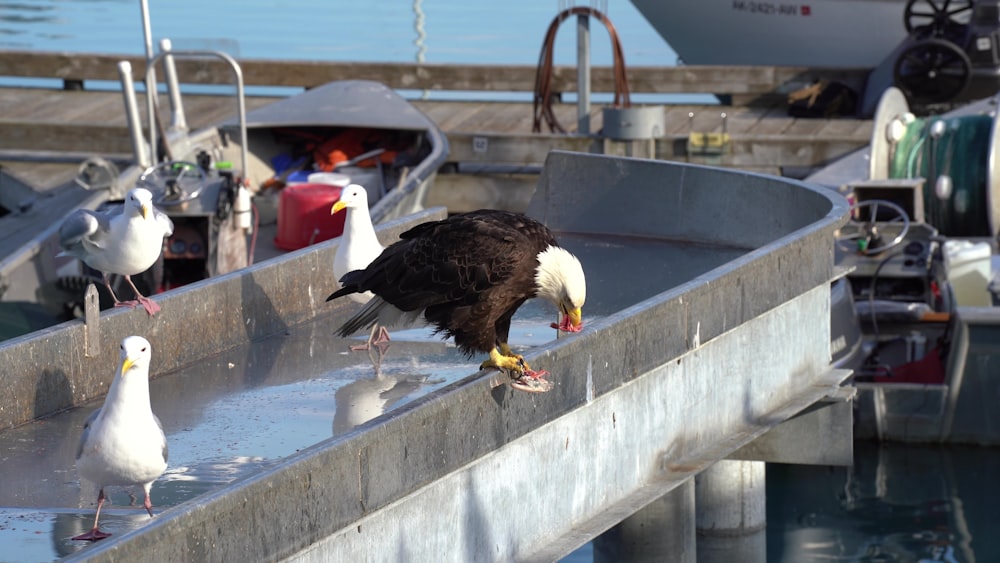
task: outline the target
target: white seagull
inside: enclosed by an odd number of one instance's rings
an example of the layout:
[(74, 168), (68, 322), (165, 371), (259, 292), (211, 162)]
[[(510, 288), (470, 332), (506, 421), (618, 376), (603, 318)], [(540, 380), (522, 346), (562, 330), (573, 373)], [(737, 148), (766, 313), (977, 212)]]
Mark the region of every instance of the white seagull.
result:
[[(356, 184), (350, 184), (343, 189), (340, 197), (331, 210), (331, 215), (345, 209), (347, 210), (342, 237), (334, 258), (333, 269), (338, 289), (342, 287), (339, 280), (349, 272), (364, 269), (385, 250), (378, 240), (371, 220), (368, 203), (368, 194), (363, 186)], [(373, 345), (382, 350), (390, 340), (388, 330), (382, 325), (374, 324), (366, 344), (352, 346), (351, 350), (370, 350)], [(370, 292), (350, 294), (350, 298), (359, 303), (367, 303), (374, 295)]]
[(104, 487), (142, 485), (145, 495), (143, 504), (151, 518), (153, 514), (150, 498), (150, 486), (166, 469), (168, 452), (166, 440), (160, 421), (151, 410), (148, 378), (152, 347), (144, 337), (130, 336), (123, 340), (121, 346), (121, 365), (111, 384), (103, 406), (92, 414), (85, 423), (77, 454), (77, 468), (80, 476), (95, 483), (99, 488), (94, 526), (91, 530), (71, 539), (93, 541), (106, 538), (112, 534), (100, 531), (98, 525), (100, 512), (106, 498)]
[[(156, 262), (162, 251), (164, 238), (173, 234), (173, 224), (168, 216), (153, 206), (151, 192), (143, 188), (135, 188), (128, 193), (122, 209), (113, 211), (97, 212), (80, 208), (64, 220), (59, 230), (61, 255), (73, 256), (102, 273), (103, 279), (115, 302), (115, 306), (133, 306), (141, 303), (150, 316), (161, 309), (155, 302), (141, 294), (130, 278), (147, 270)], [(120, 302), (111, 287), (108, 277), (110, 273), (122, 275), (136, 295), (136, 301)]]

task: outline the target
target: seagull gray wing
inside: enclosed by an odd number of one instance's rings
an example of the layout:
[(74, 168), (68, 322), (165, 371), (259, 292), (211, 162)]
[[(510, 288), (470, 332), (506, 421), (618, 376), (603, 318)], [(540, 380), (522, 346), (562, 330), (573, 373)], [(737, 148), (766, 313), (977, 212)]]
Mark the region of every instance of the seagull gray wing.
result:
[(160, 419), (154, 413), (153, 417), (160, 431), (162, 450), (162, 454), (164, 462), (168, 462), (168, 447), (165, 435)]
[(84, 424), (76, 455), (77, 461), (81, 457), (83, 450), (89, 436), (91, 426), (101, 412), (100, 408), (93, 411), (88, 417)]
[(110, 231), (111, 214), (83, 209), (78, 209), (63, 221), (59, 230), (60, 246), (64, 249), (70, 251), (80, 246), (85, 239), (98, 246), (102, 246), (102, 241)]
[(170, 237), (173, 233), (174, 226), (169, 216), (160, 210), (154, 207), (154, 217), (157, 224), (162, 228), (165, 237)]

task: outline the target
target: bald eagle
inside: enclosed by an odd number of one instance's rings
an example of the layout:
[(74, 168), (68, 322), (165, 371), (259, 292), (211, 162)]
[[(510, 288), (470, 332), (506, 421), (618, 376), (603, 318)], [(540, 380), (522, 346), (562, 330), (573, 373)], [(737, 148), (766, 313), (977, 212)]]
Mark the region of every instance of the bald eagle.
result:
[(398, 241), (385, 249), (367, 268), (350, 272), (341, 278), (341, 288), (328, 297), (327, 301), (347, 295), (369, 291), (376, 296), (337, 330), (339, 335), (346, 336), (377, 324), (385, 326), (412, 323), (422, 317), (440, 333), (453, 338), (458, 348), (471, 358), (476, 352), (489, 353), (489, 359), (481, 365), (507, 371), (516, 381), (524, 376), (536, 378), (544, 374), (532, 371), (521, 356), (513, 353), (507, 342), (512, 316), (528, 298), (541, 297), (554, 304), (560, 312), (560, 322), (552, 327), (569, 332), (578, 332), (582, 327), (581, 311), (586, 295), (585, 277), (579, 259), (559, 246), (548, 227), (521, 214), (495, 210), (479, 210), (421, 224), (403, 233)]

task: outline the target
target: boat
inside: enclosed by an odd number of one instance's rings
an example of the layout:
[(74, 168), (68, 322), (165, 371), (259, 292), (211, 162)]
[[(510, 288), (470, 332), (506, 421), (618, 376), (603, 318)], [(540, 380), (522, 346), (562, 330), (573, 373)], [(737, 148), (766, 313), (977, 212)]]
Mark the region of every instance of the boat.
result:
[(749, 0), (711, 0), (704, 2), (633, 0), (633, 4), (679, 55), (679, 63), (707, 65), (768, 65), (872, 69), (863, 85), (849, 84), (863, 100), (858, 115), (869, 116), (880, 94), (891, 85), (903, 90), (915, 109), (941, 112), (952, 106), (987, 97), (1000, 88), (1000, 16), (996, 2), (969, 0), (823, 0), (808, 3), (768, 2)]
[[(226, 53), (215, 51), (174, 51), (164, 39), (160, 54), (149, 60), (146, 84), (156, 84), (155, 69), (162, 62), (172, 111), (161, 121), (157, 95), (147, 97), (148, 141), (143, 137), (130, 65), (121, 62), (119, 69), (134, 154), (127, 160), (116, 163), (99, 158), (86, 159), (75, 178), (45, 193), (13, 178), (5, 178), (4, 197), (15, 201), (0, 204), (15, 211), (0, 217), (0, 281), (0, 340), (82, 316), (85, 290), (92, 282), (98, 288), (102, 309), (114, 305), (97, 272), (82, 266), (77, 259), (58, 256), (58, 227), (64, 217), (78, 208), (98, 209), (117, 205), (134, 185), (152, 190), (155, 204), (170, 216), (176, 228), (165, 244), (162, 260), (133, 280), (148, 295), (228, 272), (341, 235), (344, 220), (330, 217), (331, 206), (348, 183), (362, 184), (369, 190), (373, 222), (377, 223), (422, 210), (428, 190), (448, 153), (447, 138), (429, 118), (384, 84), (359, 80), (334, 81), (246, 113), (240, 65)], [(219, 57), (231, 65), (236, 86), (235, 118), (195, 131), (186, 126), (180, 89), (173, 66), (176, 58)]]
[(857, 393), (855, 437), (901, 442), (1000, 445), (1000, 421), (993, 406), (1000, 397), (997, 382), (1000, 348), (996, 336), (1000, 330), (997, 236), (1000, 226), (1000, 128), (996, 95), (943, 114), (917, 117), (912, 113), (902, 92), (892, 87), (883, 94), (876, 113), (871, 144), (805, 179), (840, 192), (852, 201), (852, 219), (839, 230), (835, 252), (841, 275), (833, 284), (831, 346), (836, 364), (853, 369)]
[(740, 0), (709, 0), (698, 2), (659, 0), (630, 0), (635, 7), (677, 54), (683, 64), (702, 65), (772, 65), (875, 68), (908, 34), (902, 16), (907, 6), (906, 0), (818, 0), (806, 2)]

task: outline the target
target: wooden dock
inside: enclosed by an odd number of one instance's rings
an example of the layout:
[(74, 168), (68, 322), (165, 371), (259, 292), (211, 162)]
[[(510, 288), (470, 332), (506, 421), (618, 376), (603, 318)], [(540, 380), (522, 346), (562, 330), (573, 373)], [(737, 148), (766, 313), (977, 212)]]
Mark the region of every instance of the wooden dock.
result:
[[(633, 67), (628, 69), (630, 94), (714, 94), (726, 104), (665, 105), (665, 130), (660, 138), (638, 141), (615, 141), (596, 135), (577, 135), (577, 104), (559, 101), (576, 91), (576, 68), (556, 67), (552, 72), (553, 112), (568, 133), (532, 132), (534, 113), (532, 102), (478, 101), (484, 92), (516, 92), (531, 98), (538, 70), (531, 66), (435, 65), (400, 63), (333, 63), (309, 61), (240, 60), (246, 85), (308, 88), (339, 79), (373, 79), (420, 97), (421, 93), (462, 92), (461, 101), (415, 100), (415, 104), (448, 134), (455, 169), (494, 167), (538, 169), (549, 150), (559, 149), (702, 163), (784, 175), (821, 166), (869, 143), (872, 121), (847, 117), (828, 119), (801, 119), (788, 117), (785, 101), (787, 93), (820, 78), (840, 81), (860, 89), (868, 72), (863, 69), (813, 69), (794, 67)], [(6, 51), (0, 54), (0, 76), (59, 79), (49, 88), (0, 88), (0, 163), (36, 184), (52, 181), (52, 173), (38, 166), (37, 160), (70, 160), (81, 154), (127, 155), (131, 151), (120, 91), (94, 88), (96, 81), (118, 81), (116, 62), (130, 60), (137, 83), (144, 77), (144, 58), (133, 56)], [(185, 108), (189, 126), (199, 127), (221, 122), (235, 114), (231, 97), (216, 95), (185, 95)], [(177, 60), (181, 84), (226, 84), (232, 74), (213, 59)], [(595, 94), (614, 92), (613, 68), (596, 66), (591, 72), (591, 90)], [(692, 151), (692, 133), (727, 133), (724, 145)], [(591, 105), (590, 131), (601, 132), (603, 104)], [(247, 101), (248, 110), (268, 104), (274, 97), (250, 96)], [(144, 99), (138, 96), (143, 121)], [(29, 167), (17, 162), (33, 161)]]

